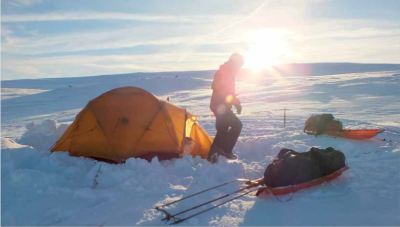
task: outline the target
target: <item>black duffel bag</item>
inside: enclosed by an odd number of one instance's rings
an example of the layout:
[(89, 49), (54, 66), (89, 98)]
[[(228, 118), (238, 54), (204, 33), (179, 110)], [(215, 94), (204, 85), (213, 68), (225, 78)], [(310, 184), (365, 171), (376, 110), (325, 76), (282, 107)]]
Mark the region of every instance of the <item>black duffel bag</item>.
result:
[(307, 152), (300, 153), (289, 149), (283, 149), (278, 153), (277, 158), (266, 168), (264, 175), (264, 183), (270, 187), (279, 187), (299, 184), (311, 181), (320, 178), (336, 171), (344, 167), (345, 165), (345, 158), (343, 153), (332, 148), (322, 149), (313, 147)]
[(322, 176), (325, 176), (330, 174), (344, 167), (345, 165), (345, 157), (343, 153), (341, 151), (333, 149), (332, 147), (329, 147), (325, 149), (321, 149), (313, 147), (309, 150), (309, 152), (311, 157), (316, 160), (320, 163), (320, 169)]

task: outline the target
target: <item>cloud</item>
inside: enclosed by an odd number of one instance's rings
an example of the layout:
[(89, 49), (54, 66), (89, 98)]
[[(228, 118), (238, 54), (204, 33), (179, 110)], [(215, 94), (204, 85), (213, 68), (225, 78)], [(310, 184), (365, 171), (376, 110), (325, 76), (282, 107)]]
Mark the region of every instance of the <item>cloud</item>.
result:
[(164, 15), (135, 14), (115, 12), (94, 12), (86, 11), (84, 12), (53, 12), (44, 14), (40, 14), (6, 15), (2, 14), (2, 23), (21, 22), (48, 21), (67, 21), (90, 20), (126, 20), (130, 21), (151, 22), (176, 23), (201, 23), (219, 20), (223, 17), (228, 18), (228, 19), (233, 16), (203, 16), (199, 15), (195, 16), (186, 16)]
[(12, 0), (7, 2), (9, 3), (7, 4), (13, 5), (11, 6), (22, 7), (29, 7), (33, 5), (40, 4), (44, 1), (40, 0)]
[[(203, 36), (206, 32), (198, 27), (180, 27), (182, 26), (166, 27), (158, 24), (150, 26), (133, 27), (128, 29), (119, 29), (113, 30), (107, 29), (94, 31), (78, 32), (59, 35), (35, 35), (31, 37), (22, 37), (14, 36), (10, 33), (4, 36), (2, 43), (2, 53), (24, 54), (33, 55), (37, 54), (68, 53), (87, 51), (109, 50), (116, 49), (129, 48), (141, 46), (155, 46), (178, 45), (184, 48), (193, 44), (193, 40)], [(240, 35), (224, 35), (222, 34), (218, 36), (200, 43), (197, 45), (227, 44), (240, 42)]]
[(311, 25), (307, 26), (307, 32), (308, 40), (329, 39), (341, 40), (346, 39), (350, 39), (354, 40), (361, 39), (372, 39), (382, 37), (400, 37), (400, 29), (397, 24), (385, 21), (365, 20), (352, 20), (336, 19), (334, 20), (319, 20), (317, 24), (315, 22)]
[(4, 36), (5, 37), (10, 35), (13, 34), (13, 31), (11, 30), (7, 27), (3, 25), (1, 27), (1, 36)]
[[(206, 47), (209, 52), (230, 50), (235, 51), (246, 51), (239, 46), (246, 46), (246, 40), (243, 36), (248, 30), (260, 29), (260, 26), (250, 26), (245, 22), (231, 31), (224, 32), (214, 37), (209, 38), (210, 30), (219, 31), (210, 27), (204, 28), (194, 26), (189, 28), (178, 26), (167, 27), (158, 24), (150, 26), (134, 27), (127, 29), (93, 31), (69, 33), (61, 35), (38, 35), (28, 38), (13, 36), (12, 30), (7, 33), (2, 42), (2, 53), (7, 53), (23, 55), (64, 54), (71, 54), (90, 51), (105, 51), (109, 54), (112, 50), (136, 47), (151, 47), (156, 52), (181, 52), (181, 61), (184, 62), (186, 55), (195, 55)], [(348, 53), (344, 53), (343, 49), (352, 46), (359, 48), (355, 52), (366, 52), (357, 43), (374, 46), (379, 41), (381, 48), (386, 50), (387, 55), (397, 50), (395, 45), (400, 35), (400, 30), (394, 24), (372, 21), (344, 20), (328, 20), (317, 23), (303, 22), (310, 25), (287, 29), (293, 33), (288, 38), (288, 44), (296, 55), (301, 57), (286, 60), (304, 62), (307, 58), (307, 61), (336, 61), (341, 54), (343, 61), (362, 61), (362, 58), (350, 58)], [(333, 51), (339, 56), (334, 58), (324, 53)], [(388, 58), (377, 57), (377, 61), (383, 59)], [(331, 46), (338, 48), (332, 51)], [(322, 54), (319, 59), (316, 53)], [(264, 42), (272, 42), (267, 38)], [(201, 40), (201, 42), (193, 42), (193, 40)], [(391, 51), (390, 46), (394, 47)], [(313, 51), (309, 52), (310, 47)]]
[(358, 20), (326, 20), (307, 26), (307, 30), (301, 29), (297, 31), (299, 39), (290, 44), (297, 56), (292, 61), (299, 62), (347, 62), (370, 63), (400, 63), (400, 42), (398, 42), (400, 35), (400, 30), (395, 23), (380, 21)]
[[(152, 34), (147, 34), (142, 29), (142, 34), (140, 29), (122, 29), (124, 30), (112, 31), (102, 31), (86, 33), (80, 33), (63, 35), (25, 38), (17, 37), (7, 36), (2, 46), (2, 52), (18, 54), (40, 54), (74, 52), (82, 51), (99, 50), (126, 48), (144, 45), (162, 45), (184, 43), (186, 39), (178, 37), (167, 37), (161, 38), (150, 35)], [(135, 35), (140, 32), (142, 36)]]

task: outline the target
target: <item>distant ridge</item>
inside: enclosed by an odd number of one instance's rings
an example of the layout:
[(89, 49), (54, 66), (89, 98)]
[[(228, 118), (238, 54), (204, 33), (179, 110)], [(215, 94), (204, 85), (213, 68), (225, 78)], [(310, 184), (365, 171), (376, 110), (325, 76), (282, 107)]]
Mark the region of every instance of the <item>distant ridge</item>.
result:
[[(315, 76), (324, 75), (340, 74), (373, 72), (386, 71), (391, 71), (400, 70), (400, 64), (385, 64), (363, 63), (293, 63), (287, 64), (273, 66), (274, 69), (285, 75), (311, 75)], [(213, 75), (217, 69), (210, 70), (204, 69), (206, 70), (180, 71), (149, 72), (139, 72), (101, 75), (55, 78), (42, 78), (22, 79), (18, 79), (18, 81), (24, 80), (28, 81), (33, 80), (45, 80), (54, 81), (66, 79), (79, 78), (90, 81), (95, 81), (102, 78), (106, 78), (110, 76), (121, 78), (135, 76), (174, 76), (176, 75), (181, 76), (190, 75), (188, 76)], [(2, 85), (8, 84), (8, 81), (17, 81), (15, 80), (1, 80)], [(247, 71), (251, 69), (243, 69)]]
[(314, 76), (327, 75), (341, 74), (354, 73), (377, 72), (382, 71), (391, 71), (400, 70), (400, 64), (372, 64), (350, 63), (301, 63), (297, 64), (289, 64), (274, 66), (274, 69), (281, 73), (285, 75), (310, 75)]

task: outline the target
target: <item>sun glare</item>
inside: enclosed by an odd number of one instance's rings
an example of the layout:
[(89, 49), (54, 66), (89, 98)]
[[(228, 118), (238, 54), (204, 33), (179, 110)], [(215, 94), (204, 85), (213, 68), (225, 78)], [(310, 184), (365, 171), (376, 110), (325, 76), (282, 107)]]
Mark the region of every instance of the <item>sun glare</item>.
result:
[(244, 68), (249, 68), (255, 71), (259, 71), (263, 69), (271, 67), (273, 65), (280, 64), (286, 58), (292, 54), (288, 46), (287, 41), (288, 36), (292, 33), (286, 30), (256, 30), (254, 31), (249, 31), (244, 35), (244, 39), (247, 44), (248, 48), (247, 53), (244, 53), (245, 63)]

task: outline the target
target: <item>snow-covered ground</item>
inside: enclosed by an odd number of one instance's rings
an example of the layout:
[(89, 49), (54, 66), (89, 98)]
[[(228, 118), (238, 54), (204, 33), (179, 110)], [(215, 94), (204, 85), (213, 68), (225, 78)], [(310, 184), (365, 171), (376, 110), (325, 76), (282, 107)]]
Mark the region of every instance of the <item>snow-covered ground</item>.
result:
[[(215, 135), (214, 120), (208, 107), (211, 93), (210, 86), (214, 71), (190, 72), (150, 73), (73, 78), (2, 81), (1, 118), (1, 217), (2, 225), (59, 225), (78, 226), (153, 225), (168, 225), (160, 220), (165, 216), (152, 207), (236, 178), (259, 178), (275, 155), (284, 147), (304, 152), (311, 146), (325, 148), (330, 146), (344, 151), (350, 169), (333, 181), (295, 193), (290, 201), (285, 202), (291, 195), (280, 197), (281, 202), (274, 197), (257, 198), (252, 195), (246, 196), (189, 220), (180, 225), (212, 225), (227, 226), (246, 225), (400, 225), (400, 71), (383, 71), (328, 75), (297, 75), (283, 76), (276, 73), (261, 74), (242, 74), (237, 79), (237, 89), (243, 104), (243, 112), (240, 116), (244, 126), (235, 151), (241, 159), (237, 161), (222, 160), (213, 165), (199, 158), (174, 160), (161, 162), (154, 160), (150, 163), (140, 159), (129, 159), (124, 165), (113, 165), (84, 158), (70, 157), (67, 153), (57, 152), (50, 155), (49, 149), (88, 101), (113, 88), (124, 86), (136, 86), (146, 89), (162, 99), (169, 97), (171, 102), (186, 108), (192, 113), (200, 116), (200, 123), (211, 135)], [(302, 133), (304, 123), (308, 116), (321, 113), (331, 113), (342, 121), (346, 128), (385, 128), (387, 131), (370, 140), (358, 141), (322, 136), (317, 138)], [(235, 190), (242, 185), (234, 184), (189, 199), (169, 208), (172, 213)], [(288, 108), (286, 127), (283, 127), (283, 108)]]

